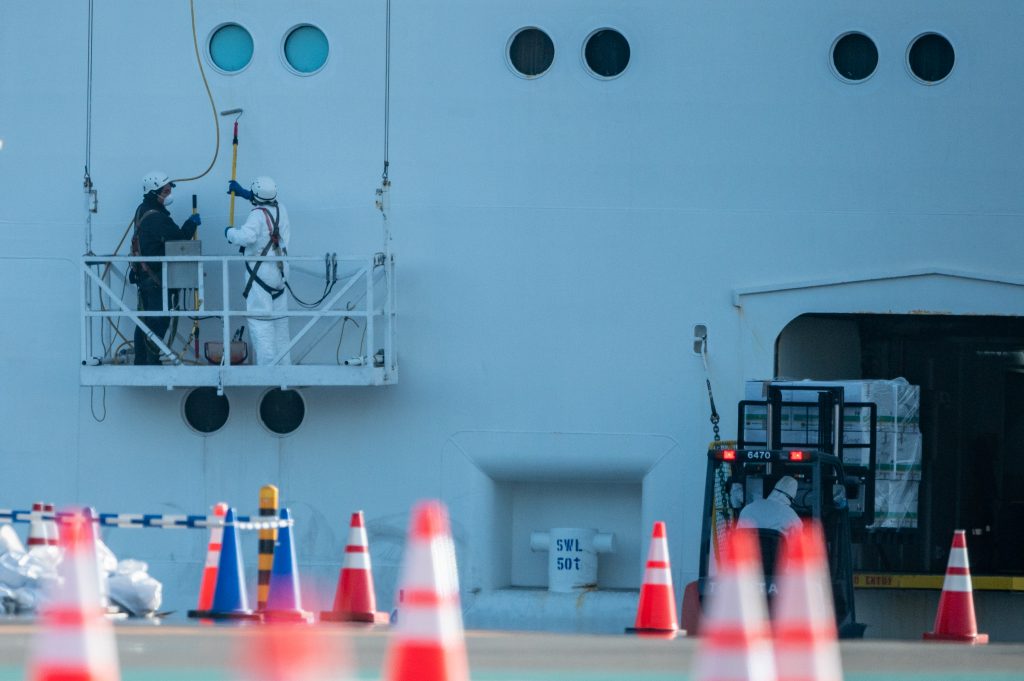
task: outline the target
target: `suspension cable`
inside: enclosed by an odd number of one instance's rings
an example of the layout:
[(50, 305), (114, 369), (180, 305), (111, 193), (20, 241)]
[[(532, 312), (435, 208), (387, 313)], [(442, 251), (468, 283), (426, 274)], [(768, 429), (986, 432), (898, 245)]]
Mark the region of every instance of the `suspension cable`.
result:
[[(92, 193), (93, 187), (90, 169), (91, 165), (92, 115), (93, 67), (94, 1), (89, 0), (88, 9), (87, 34), (87, 52), (86, 115), (85, 146), (84, 174), (83, 183), (84, 190), (88, 193)], [(92, 207), (89, 208), (86, 221), (85, 252), (92, 253)]]
[(390, 70), (391, 48), (391, 0), (387, 0), (386, 4), (385, 67), (384, 119), (384, 159), (383, 166), (382, 179), (386, 185), (389, 178), (389, 139), (390, 117)]

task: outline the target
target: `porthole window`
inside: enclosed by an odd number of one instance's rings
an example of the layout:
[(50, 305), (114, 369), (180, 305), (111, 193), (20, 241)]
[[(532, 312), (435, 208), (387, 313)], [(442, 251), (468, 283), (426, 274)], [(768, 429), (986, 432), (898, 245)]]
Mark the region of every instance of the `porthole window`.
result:
[(230, 410), (228, 399), (224, 394), (218, 395), (216, 389), (211, 387), (200, 387), (192, 390), (187, 394), (183, 402), (183, 417), (189, 427), (196, 432), (204, 435), (213, 433), (223, 427), (228, 418)]
[(317, 27), (308, 24), (295, 27), (286, 34), (283, 44), (283, 55), (286, 63), (291, 70), (300, 75), (311, 75), (321, 70), (326, 63), (329, 53), (329, 45), (326, 35)]
[(585, 42), (584, 53), (585, 62), (589, 70), (595, 75), (602, 78), (612, 78), (621, 74), (626, 68), (630, 59), (630, 47), (628, 42), (622, 34), (612, 28), (605, 28), (596, 31), (589, 36)]
[(955, 54), (952, 46), (946, 38), (936, 33), (927, 33), (916, 38), (911, 45), (908, 54), (908, 65), (913, 75), (921, 81), (930, 84), (941, 82), (950, 74), (955, 62)]
[(852, 82), (862, 81), (869, 77), (876, 69), (878, 62), (878, 52), (875, 43), (865, 34), (857, 32), (851, 32), (842, 36), (834, 43), (832, 53), (832, 62), (836, 73), (840, 78)]
[(305, 405), (300, 393), (294, 390), (282, 390), (277, 387), (266, 392), (260, 401), (259, 414), (261, 423), (271, 432), (277, 435), (286, 435), (295, 431), (303, 423), (305, 412)]
[(254, 45), (252, 37), (246, 29), (237, 24), (231, 23), (219, 26), (212, 32), (208, 42), (209, 58), (215, 68), (224, 73), (236, 73), (244, 69), (251, 61), (254, 50)]
[(521, 29), (511, 38), (508, 48), (508, 56), (511, 66), (519, 75), (529, 78), (537, 77), (545, 73), (551, 67), (554, 57), (554, 45), (550, 37), (540, 29), (532, 27)]

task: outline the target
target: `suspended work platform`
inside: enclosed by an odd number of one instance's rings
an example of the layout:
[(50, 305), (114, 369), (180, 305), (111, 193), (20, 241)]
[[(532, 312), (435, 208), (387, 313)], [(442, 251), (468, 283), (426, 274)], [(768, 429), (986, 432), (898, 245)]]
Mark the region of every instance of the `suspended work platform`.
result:
[[(88, 386), (226, 387), (231, 386), (363, 386), (395, 384), (398, 378), (395, 338), (394, 256), (378, 253), (368, 256), (269, 256), (265, 257), (174, 255), (161, 257), (85, 256), (82, 261), (81, 385)], [(256, 365), (247, 329), (251, 319), (266, 319), (265, 314), (247, 312), (241, 292), (245, 284), (245, 262), (260, 261), (275, 268), (280, 261), (289, 267), (289, 310), (275, 315), (289, 318), (291, 344), (277, 356)], [(159, 276), (167, 293), (162, 311), (138, 311), (137, 287), (126, 279), (132, 263), (163, 263)], [(134, 335), (137, 326), (145, 331), (152, 346), (160, 349), (162, 365), (134, 366)], [(170, 331), (161, 338), (153, 334), (146, 321), (155, 317), (170, 317)], [(282, 361), (289, 354), (292, 364)]]

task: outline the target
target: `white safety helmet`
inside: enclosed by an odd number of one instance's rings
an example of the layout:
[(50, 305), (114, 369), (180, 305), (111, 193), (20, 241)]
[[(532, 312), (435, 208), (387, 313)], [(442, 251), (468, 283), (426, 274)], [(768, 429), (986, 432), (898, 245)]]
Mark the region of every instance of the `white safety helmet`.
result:
[(251, 192), (254, 200), (261, 202), (271, 202), (275, 200), (277, 196), (277, 187), (276, 183), (272, 178), (265, 176), (261, 176), (254, 179), (250, 187)]
[(144, 194), (162, 189), (166, 185), (170, 183), (172, 187), (176, 186), (170, 180), (169, 176), (164, 171), (151, 171), (144, 176), (142, 180), (143, 184), (143, 192)]

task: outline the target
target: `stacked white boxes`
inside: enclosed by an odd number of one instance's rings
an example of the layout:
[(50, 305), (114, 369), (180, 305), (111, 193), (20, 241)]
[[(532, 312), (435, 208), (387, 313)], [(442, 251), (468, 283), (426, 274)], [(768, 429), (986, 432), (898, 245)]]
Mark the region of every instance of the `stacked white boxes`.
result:
[[(817, 436), (817, 392), (784, 389), (786, 385), (813, 387), (843, 387), (845, 402), (871, 402), (877, 406), (876, 441), (875, 528), (917, 528), (918, 491), (921, 478), (922, 442), (919, 425), (920, 389), (901, 378), (890, 380), (800, 381), (771, 381), (751, 380), (746, 382), (745, 398), (749, 400), (767, 400), (767, 387), (770, 383), (783, 388), (783, 402), (807, 402), (807, 408), (788, 408), (782, 412), (781, 436), (784, 444), (815, 444)], [(844, 418), (844, 441), (847, 445), (868, 443), (870, 436), (870, 410), (847, 408)], [(763, 409), (747, 408), (744, 431), (747, 440), (764, 440), (766, 415)], [(868, 450), (851, 448), (845, 452), (846, 463), (867, 465)]]

